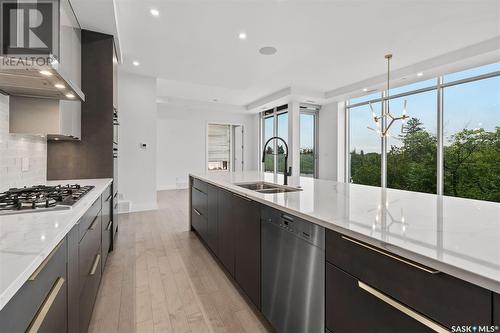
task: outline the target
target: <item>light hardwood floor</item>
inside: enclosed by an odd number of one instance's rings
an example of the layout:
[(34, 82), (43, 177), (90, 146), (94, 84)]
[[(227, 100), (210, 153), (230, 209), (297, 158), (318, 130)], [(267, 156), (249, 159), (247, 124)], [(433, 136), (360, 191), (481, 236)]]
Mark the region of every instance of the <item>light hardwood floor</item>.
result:
[(158, 192), (159, 210), (120, 215), (118, 239), (115, 250), (109, 255), (89, 329), (89, 333), (128, 332), (183, 332), (268, 332), (272, 331), (258, 313), (248, 304), (196, 236), (189, 231), (188, 212), (188, 190)]

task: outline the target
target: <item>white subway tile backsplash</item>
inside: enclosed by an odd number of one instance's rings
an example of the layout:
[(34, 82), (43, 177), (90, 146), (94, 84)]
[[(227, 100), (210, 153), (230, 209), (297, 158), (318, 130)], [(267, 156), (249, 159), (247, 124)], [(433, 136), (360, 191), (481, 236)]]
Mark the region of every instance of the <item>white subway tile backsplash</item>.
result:
[[(9, 134), (9, 97), (0, 94), (0, 192), (12, 187), (28, 186), (30, 185), (43, 184), (46, 182), (47, 148), (47, 143), (45, 138), (25, 135)], [(28, 163), (29, 167), (27, 171), (22, 171), (22, 162), (23, 158), (28, 158)]]

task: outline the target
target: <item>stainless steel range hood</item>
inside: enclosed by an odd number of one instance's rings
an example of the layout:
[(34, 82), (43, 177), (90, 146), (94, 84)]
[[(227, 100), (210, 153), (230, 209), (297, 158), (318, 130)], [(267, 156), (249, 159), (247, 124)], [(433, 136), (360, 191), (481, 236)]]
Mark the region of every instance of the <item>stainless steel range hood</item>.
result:
[[(59, 68), (58, 62), (54, 59), (51, 64), (43, 67), (35, 66), (24, 66), (21, 68), (7, 68), (4, 66), (0, 66), (0, 91), (6, 94), (15, 96), (36, 97), (64, 100), (76, 100), (85, 101), (85, 96), (78, 86), (70, 81), (67, 77)], [(16, 61), (16, 59), (12, 58), (0, 57), (0, 61)]]

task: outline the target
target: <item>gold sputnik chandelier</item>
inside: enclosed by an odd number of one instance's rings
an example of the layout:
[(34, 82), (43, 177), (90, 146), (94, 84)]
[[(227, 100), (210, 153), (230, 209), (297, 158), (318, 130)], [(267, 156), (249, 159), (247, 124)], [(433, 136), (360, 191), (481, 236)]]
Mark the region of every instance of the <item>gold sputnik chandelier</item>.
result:
[(405, 99), (403, 108), (402, 115), (398, 117), (393, 115), (390, 110), (390, 62), (392, 58), (392, 54), (385, 55), (385, 59), (387, 59), (387, 95), (384, 99), (385, 105), (385, 109), (384, 107), (381, 116), (377, 116), (373, 109), (372, 103), (368, 103), (371, 110), (373, 119), (377, 128), (368, 127), (368, 129), (372, 130), (376, 132), (382, 137), (390, 136), (389, 134), (389, 130), (395, 122), (400, 121), (402, 122), (401, 129), (403, 133), (404, 125), (409, 117), (406, 110), (407, 102)]

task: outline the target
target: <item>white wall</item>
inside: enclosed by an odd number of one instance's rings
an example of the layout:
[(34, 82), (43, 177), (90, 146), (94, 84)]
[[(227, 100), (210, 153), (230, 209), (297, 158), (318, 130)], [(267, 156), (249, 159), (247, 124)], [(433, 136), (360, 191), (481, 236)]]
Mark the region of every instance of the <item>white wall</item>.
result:
[[(120, 125), (119, 130), (119, 152), (118, 187), (120, 195), (120, 201), (130, 201), (130, 211), (157, 209), (156, 192), (156, 118), (157, 113), (156, 106), (156, 78), (142, 76), (119, 71), (118, 78), (118, 108)], [(140, 147), (141, 142), (147, 144), (146, 150)]]
[(319, 179), (337, 180), (337, 170), (338, 172), (337, 163), (339, 162), (338, 157), (338, 139), (339, 127), (338, 118), (339, 114), (337, 101), (329, 104), (323, 105), (319, 113), (319, 167)]
[[(9, 97), (4, 95), (0, 94), (0, 192), (4, 191), (12, 187), (18, 187), (42, 184), (46, 183), (47, 163), (47, 144), (46, 139), (37, 136), (17, 135), (9, 134)], [(22, 168), (23, 158), (25, 163), (25, 169)]]
[(184, 106), (165, 104), (158, 104), (157, 139), (157, 189), (161, 190), (187, 187), (189, 172), (205, 172), (206, 164), (206, 139), (207, 123), (240, 124), (244, 125), (244, 162), (245, 170), (256, 170), (258, 165), (258, 115), (247, 115), (239, 113), (206, 109), (191, 109)]

